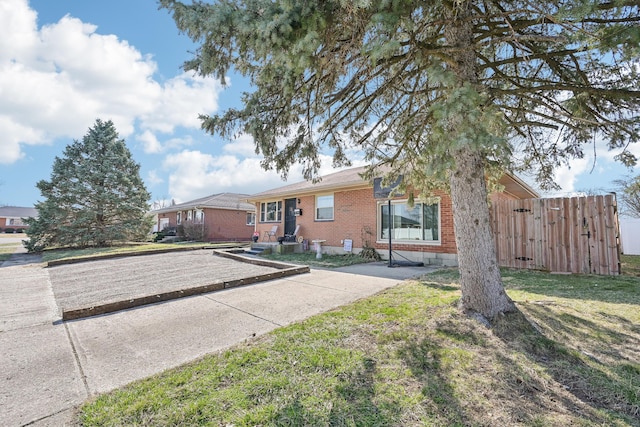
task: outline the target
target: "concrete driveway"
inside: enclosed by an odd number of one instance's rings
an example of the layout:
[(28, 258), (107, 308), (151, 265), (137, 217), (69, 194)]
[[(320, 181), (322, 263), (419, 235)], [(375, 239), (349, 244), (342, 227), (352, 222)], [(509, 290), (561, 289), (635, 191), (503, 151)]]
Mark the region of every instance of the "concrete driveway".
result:
[(383, 264), (369, 265), (368, 274), (375, 269), (393, 278), (366, 276), (345, 271), (314, 270), (310, 273), (171, 301), (101, 316), (66, 322), (60, 321), (60, 312), (53, 295), (48, 269), (35, 258), (24, 263), (6, 262), (0, 270), (0, 348), (2, 372), (0, 379), (0, 426), (60, 426), (73, 424), (75, 408), (88, 398), (229, 347), (277, 328), (371, 295), (395, 285), (405, 277), (411, 277), (429, 272), (427, 268), (387, 269)]

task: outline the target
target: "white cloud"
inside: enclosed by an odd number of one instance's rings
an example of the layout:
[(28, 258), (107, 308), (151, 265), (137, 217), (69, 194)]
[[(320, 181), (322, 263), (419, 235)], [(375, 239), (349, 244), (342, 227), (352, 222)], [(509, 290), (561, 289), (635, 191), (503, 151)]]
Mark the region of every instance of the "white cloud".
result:
[[(256, 156), (243, 158), (231, 155), (216, 156), (193, 150), (185, 150), (177, 154), (168, 156), (164, 162), (165, 169), (169, 170), (169, 194), (178, 202), (183, 202), (219, 192), (231, 192), (252, 194), (303, 180), (302, 173), (302, 166), (298, 164), (291, 165), (287, 182), (283, 181), (277, 172), (263, 170), (260, 165), (260, 158)], [(331, 156), (321, 155), (322, 166), (319, 175), (324, 175), (337, 171), (331, 167)], [(358, 166), (365, 163), (356, 159), (353, 166)]]
[(67, 15), (57, 22), (38, 29), (36, 12), (29, 8), (27, 0), (1, 0), (0, 5), (0, 123), (5, 124), (0, 141), (0, 148), (5, 154), (1, 161), (5, 163), (15, 162), (22, 157), (22, 145), (46, 144), (57, 138), (80, 139), (97, 118), (113, 121), (121, 137), (125, 138), (135, 133), (138, 124), (143, 132), (139, 137), (149, 152), (158, 152), (161, 146), (154, 135), (145, 131), (171, 133), (178, 127), (199, 128), (198, 114), (215, 112), (221, 86), (213, 80), (181, 74), (164, 82), (154, 80), (157, 67), (150, 55), (143, 55), (126, 41), (120, 40), (115, 35), (102, 35), (96, 32), (97, 27)]
[(146, 179), (147, 184), (155, 185), (160, 184), (164, 182), (164, 179), (159, 176), (157, 171), (156, 170), (152, 170), (148, 172), (147, 177), (147, 181)]
[(554, 173), (554, 180), (561, 188), (560, 190), (552, 192), (547, 197), (566, 196), (579, 190), (574, 187), (578, 179), (578, 176), (589, 170), (590, 166), (590, 162), (586, 157), (581, 159), (573, 159), (569, 161), (569, 166), (563, 166), (556, 169)]
[(148, 114), (142, 115), (142, 128), (168, 133), (173, 131), (176, 126), (199, 128), (201, 123), (198, 117), (199, 113), (211, 112), (218, 109), (218, 96), (222, 88), (217, 80), (195, 76), (186, 73), (182, 73), (164, 84), (163, 89), (155, 103), (155, 108)]
[(250, 135), (242, 134), (229, 143), (224, 145), (223, 150), (226, 153), (233, 155), (239, 155), (245, 157), (256, 157), (255, 148), (255, 144), (253, 139)]
[(157, 153), (162, 152), (163, 148), (161, 144), (158, 140), (156, 136), (151, 131), (147, 130), (142, 133), (135, 138), (143, 144), (143, 149), (145, 153)]

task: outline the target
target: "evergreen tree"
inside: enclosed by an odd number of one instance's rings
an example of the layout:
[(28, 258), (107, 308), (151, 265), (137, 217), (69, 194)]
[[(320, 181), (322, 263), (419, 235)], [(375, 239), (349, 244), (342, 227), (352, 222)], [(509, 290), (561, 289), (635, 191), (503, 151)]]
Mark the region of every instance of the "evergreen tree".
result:
[(27, 234), (30, 240), (24, 242), (29, 251), (38, 251), (51, 246), (71, 247), (106, 246), (114, 243), (144, 238), (151, 227), (150, 220), (146, 215), (149, 208), (148, 203), (150, 196), (139, 174), (140, 166), (134, 162), (124, 140), (120, 139), (112, 122), (98, 119), (81, 141), (75, 141), (66, 147), (62, 158), (55, 157), (50, 181), (38, 181), (37, 186), (45, 200), (37, 203), (38, 217), (29, 219)]
[(487, 176), (491, 183), (505, 171), (518, 167), (535, 170), (543, 188), (554, 186), (553, 169), (572, 157), (582, 157), (586, 145), (602, 139), (627, 166), (635, 163), (635, 157), (626, 147), (640, 138), (639, 69), (640, 12), (637, 0), (539, 0), (432, 0), (221, 0), (186, 4), (173, 0), (160, 0), (160, 5), (170, 11), (179, 28), (200, 45), (193, 59), (185, 62), (185, 69), (219, 78), (223, 84), (230, 68), (250, 78), (254, 90), (243, 95), (243, 107), (214, 117), (202, 116), (204, 130), (227, 137), (243, 131), (253, 136), (265, 168), (274, 168), (285, 177), (291, 163), (303, 163), (306, 179), (315, 178), (319, 168), (319, 151), (332, 148), (335, 166), (349, 164), (345, 149), (355, 147), (365, 152), (370, 163), (391, 165), (390, 181), (402, 172), (406, 182), (425, 194), (437, 187), (449, 188), (452, 200), (462, 289), (461, 308), (490, 318), (515, 308), (504, 291), (493, 245), (487, 202)]

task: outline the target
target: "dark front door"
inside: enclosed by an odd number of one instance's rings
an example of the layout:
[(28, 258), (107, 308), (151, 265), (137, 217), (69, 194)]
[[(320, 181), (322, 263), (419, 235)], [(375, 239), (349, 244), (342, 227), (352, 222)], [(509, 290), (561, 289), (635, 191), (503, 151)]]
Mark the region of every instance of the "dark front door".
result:
[(285, 199), (285, 219), (284, 230), (285, 234), (293, 234), (295, 230), (296, 224), (296, 218), (295, 214), (296, 204), (296, 198), (290, 199)]

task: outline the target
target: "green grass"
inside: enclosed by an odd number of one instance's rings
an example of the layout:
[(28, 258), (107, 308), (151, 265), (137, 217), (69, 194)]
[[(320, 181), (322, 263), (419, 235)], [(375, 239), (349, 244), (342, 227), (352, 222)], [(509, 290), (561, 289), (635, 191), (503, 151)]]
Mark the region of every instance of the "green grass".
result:
[(8, 243), (3, 239), (8, 238), (26, 238), (26, 234), (0, 233), (0, 263), (4, 261), (9, 260), (16, 249), (22, 246), (21, 242), (13, 243)]
[(18, 243), (1, 243), (2, 241), (0, 240), (0, 262), (2, 262), (8, 260), (20, 244)]
[(82, 407), (78, 418), (86, 426), (112, 425), (357, 426), (477, 426), (510, 425), (533, 426), (640, 426), (640, 279), (632, 277), (565, 276), (531, 272), (503, 271), (505, 286), (521, 311), (499, 318), (490, 330), (461, 315), (456, 306), (459, 295), (456, 270), (442, 270), (341, 308), (277, 330), (256, 340), (95, 398)]
[(633, 276), (640, 277), (640, 255), (621, 255), (621, 270), (623, 275), (629, 275)]
[(277, 254), (276, 253), (261, 255), (261, 257), (272, 260), (285, 262), (289, 263), (306, 265), (320, 267), (334, 268), (368, 262), (372, 261), (353, 254), (337, 255), (328, 255), (324, 254), (320, 260), (316, 260), (316, 252), (306, 252), (304, 253), (299, 253)]

